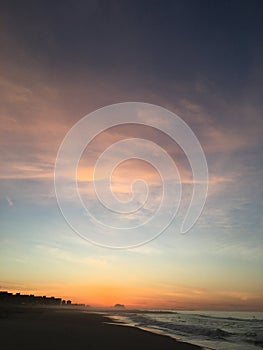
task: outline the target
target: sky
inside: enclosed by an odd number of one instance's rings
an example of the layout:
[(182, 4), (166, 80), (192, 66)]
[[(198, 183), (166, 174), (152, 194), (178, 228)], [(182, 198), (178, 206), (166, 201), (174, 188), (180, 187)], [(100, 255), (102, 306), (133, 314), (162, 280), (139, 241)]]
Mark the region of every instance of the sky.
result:
[[(52, 295), (95, 306), (109, 306), (119, 303), (132, 307), (219, 310), (263, 310), (263, 281), (262, 162), (262, 109), (263, 48), (262, 1), (160, 1), (81, 0), (77, 1), (2, 1), (0, 7), (0, 223), (0, 289), (12, 292), (32, 293), (38, 295)], [(86, 148), (80, 159), (77, 176), (85, 203), (90, 206), (95, 216), (100, 214), (111, 227), (120, 222), (109, 214), (105, 216), (87, 187), (94, 182), (103, 195), (107, 183), (104, 168), (92, 180), (96, 162), (105, 149), (119, 141), (132, 138), (147, 140), (158, 144), (157, 160), (163, 148), (177, 165), (182, 185), (182, 200), (179, 211), (172, 223), (160, 236), (148, 243), (135, 248), (113, 249), (102, 247), (83, 239), (73, 231), (64, 218), (58, 206), (54, 185), (54, 170), (58, 150), (67, 132), (86, 115), (108, 105), (136, 101), (160, 106), (178, 115), (193, 130), (204, 151), (209, 171), (209, 186), (205, 206), (201, 216), (189, 232), (182, 234), (180, 228), (194, 184), (189, 164), (183, 150), (162, 131), (166, 120), (158, 118), (158, 130), (132, 124), (113, 127), (96, 136)], [(161, 196), (161, 176), (151, 165), (141, 160), (131, 159), (120, 164), (112, 173), (112, 190), (119, 199), (125, 201), (131, 197), (131, 184), (137, 177), (148, 183), (150, 191), (147, 207), (129, 222), (147, 220), (155, 211)], [(72, 198), (72, 179), (67, 178), (68, 197), (64, 198), (73, 216), (95, 240), (103, 233), (87, 219), (86, 213), (78, 211)], [(130, 150), (127, 146), (111, 152), (107, 164), (116, 161), (121, 154), (127, 156)], [(135, 140), (132, 151), (150, 153), (139, 141)], [(145, 188), (138, 187), (134, 189), (139, 204), (143, 201)], [(143, 233), (148, 236), (155, 229), (151, 221)], [(115, 232), (112, 228), (106, 232), (108, 241), (113, 239)], [(171, 170), (168, 184), (175, 183), (175, 174)], [(154, 116), (148, 112), (145, 120), (154, 120)], [(165, 212), (169, 212), (173, 204), (169, 202)], [(172, 129), (172, 123), (165, 126)], [(160, 223), (167, 219), (162, 216)]]

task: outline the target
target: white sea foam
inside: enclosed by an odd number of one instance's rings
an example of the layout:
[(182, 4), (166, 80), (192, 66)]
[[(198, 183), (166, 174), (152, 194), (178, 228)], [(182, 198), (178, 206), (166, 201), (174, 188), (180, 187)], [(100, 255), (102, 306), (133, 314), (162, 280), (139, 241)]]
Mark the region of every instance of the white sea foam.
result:
[(263, 312), (197, 312), (189, 311), (169, 312), (160, 310), (157, 312), (122, 312), (112, 315), (114, 320), (124, 324), (133, 326), (152, 331), (156, 333), (168, 335), (187, 342), (199, 345), (205, 348), (217, 350), (258, 350), (263, 348)]

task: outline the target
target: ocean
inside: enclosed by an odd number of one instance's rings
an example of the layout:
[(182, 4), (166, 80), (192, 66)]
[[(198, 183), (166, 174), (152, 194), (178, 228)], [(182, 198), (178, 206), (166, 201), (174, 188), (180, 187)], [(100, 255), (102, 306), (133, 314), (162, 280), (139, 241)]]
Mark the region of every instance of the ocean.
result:
[(263, 312), (247, 312), (197, 311), (164, 311), (160, 310), (150, 311), (141, 311), (134, 312), (117, 312), (112, 313), (111, 317), (114, 321), (124, 325), (128, 325), (147, 330), (152, 332), (170, 336), (180, 340), (201, 346), (206, 349), (221, 350), (256, 350), (263, 349)]

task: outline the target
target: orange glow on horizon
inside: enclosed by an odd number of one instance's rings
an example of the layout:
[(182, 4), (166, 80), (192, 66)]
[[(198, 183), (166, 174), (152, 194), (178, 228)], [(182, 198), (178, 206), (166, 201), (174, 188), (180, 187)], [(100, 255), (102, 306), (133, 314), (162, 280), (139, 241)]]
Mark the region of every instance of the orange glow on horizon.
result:
[(31, 288), (19, 290), (16, 288), (9, 288), (8, 291), (14, 293), (41, 295), (60, 297), (65, 300), (71, 299), (73, 303), (77, 303), (89, 305), (93, 307), (111, 307), (118, 303), (130, 308), (162, 309), (209, 310), (220, 310), (263, 311), (260, 297), (253, 293), (234, 292), (224, 291), (202, 291), (189, 288), (188, 293), (183, 294), (179, 292), (170, 293), (165, 290), (159, 290), (155, 288), (136, 289), (132, 287), (115, 286), (107, 285), (94, 285), (90, 286), (80, 286), (77, 288), (74, 286), (57, 286), (53, 288), (39, 288), (35, 289)]

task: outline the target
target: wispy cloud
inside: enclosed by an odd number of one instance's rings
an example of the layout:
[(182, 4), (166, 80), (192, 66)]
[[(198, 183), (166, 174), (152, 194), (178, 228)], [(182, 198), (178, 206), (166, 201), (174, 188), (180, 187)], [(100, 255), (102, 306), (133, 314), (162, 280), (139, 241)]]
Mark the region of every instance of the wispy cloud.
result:
[(9, 206), (13, 206), (14, 204), (12, 200), (9, 196), (6, 196), (5, 198)]
[(228, 243), (230, 244), (221, 247), (215, 252), (215, 256), (216, 255), (233, 259), (234, 258), (236, 259), (240, 258), (244, 261), (256, 261), (261, 261), (263, 254), (263, 243), (260, 247), (260, 245), (256, 246), (253, 244), (246, 243), (248, 244), (242, 243), (244, 244), (238, 243), (234, 244)]
[(70, 251), (57, 247), (45, 245), (37, 245), (36, 248), (43, 253), (44, 253), (56, 259), (82, 266), (88, 265), (88, 266), (100, 268), (105, 268), (109, 267), (114, 259), (114, 256), (108, 256), (104, 257), (96, 255), (92, 256), (79, 256), (75, 254)]
[(162, 252), (159, 248), (148, 245), (142, 245), (144, 246), (137, 247), (130, 250), (131, 254), (132, 253), (140, 254), (148, 256), (154, 256), (162, 254)]

